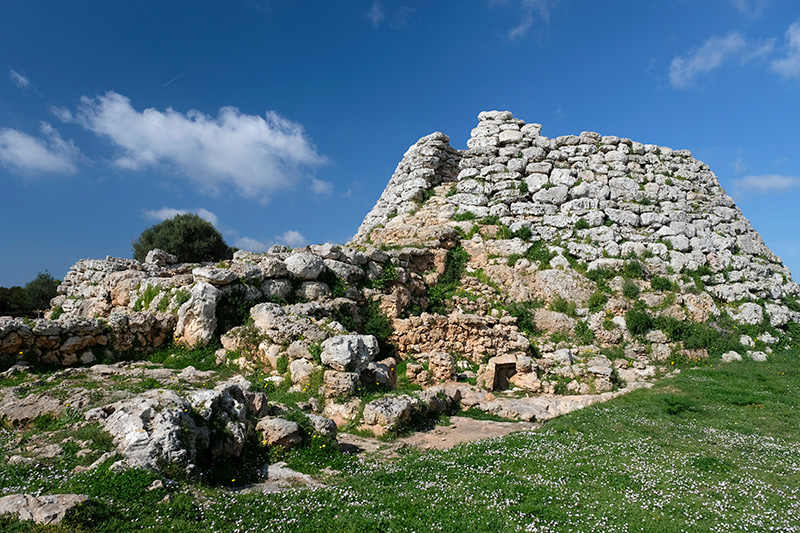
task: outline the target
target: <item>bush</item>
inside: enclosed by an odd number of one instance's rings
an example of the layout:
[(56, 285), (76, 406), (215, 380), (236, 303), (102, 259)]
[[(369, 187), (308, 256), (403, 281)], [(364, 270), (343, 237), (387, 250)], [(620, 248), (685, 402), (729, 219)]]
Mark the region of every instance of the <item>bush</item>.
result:
[(655, 275), (651, 280), (651, 286), (654, 290), (663, 291), (668, 291), (672, 290), (672, 282), (668, 278)]
[(623, 284), (622, 289), (623, 295), (628, 298), (633, 299), (639, 296), (640, 290), (638, 286), (634, 282), (630, 280), (626, 280)]
[(631, 333), (635, 335), (643, 335), (653, 327), (653, 319), (646, 310), (643, 309), (639, 306), (634, 307), (636, 308), (627, 311), (625, 315), (626, 326)]
[(234, 249), (228, 246), (213, 225), (195, 214), (179, 214), (158, 224), (145, 229), (139, 237), (132, 242), (133, 258), (140, 262), (144, 261), (148, 252), (154, 249), (160, 249), (175, 255), (179, 262), (197, 262), (216, 261), (232, 258)]
[(429, 312), (441, 314), (446, 314), (446, 303), (455, 294), (466, 265), (470, 258), (469, 253), (460, 246), (447, 252), (444, 272), (440, 278), (437, 284), (428, 287), (427, 294), (429, 305)]
[(535, 300), (530, 302), (513, 303), (507, 306), (507, 310), (509, 314), (517, 319), (517, 323), (518, 329), (530, 337), (538, 335), (539, 331), (535, 323), (534, 316), (534, 308), (542, 307), (543, 302), (539, 300)]
[(603, 309), (609, 299), (600, 291), (597, 291), (592, 294), (588, 300), (587, 306), (591, 312), (597, 312)]
[(644, 277), (644, 271), (640, 261), (633, 260), (625, 263), (621, 273), (623, 277), (628, 278), (636, 278), (640, 279)]
[(531, 261), (539, 261), (543, 268), (549, 268), (550, 264), (550, 260), (554, 258), (557, 254), (553, 252), (551, 252), (546, 244), (543, 240), (536, 241), (526, 252), (525, 257)]

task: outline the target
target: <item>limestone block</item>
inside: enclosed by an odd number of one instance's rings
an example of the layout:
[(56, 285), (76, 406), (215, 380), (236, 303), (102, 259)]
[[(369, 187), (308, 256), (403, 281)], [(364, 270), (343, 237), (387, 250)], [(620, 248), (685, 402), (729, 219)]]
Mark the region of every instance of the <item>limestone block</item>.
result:
[(291, 255), (285, 260), (285, 265), (289, 273), (300, 279), (307, 280), (314, 280), (324, 271), (325, 267), (323, 260), (319, 256), (306, 252), (303, 252)]

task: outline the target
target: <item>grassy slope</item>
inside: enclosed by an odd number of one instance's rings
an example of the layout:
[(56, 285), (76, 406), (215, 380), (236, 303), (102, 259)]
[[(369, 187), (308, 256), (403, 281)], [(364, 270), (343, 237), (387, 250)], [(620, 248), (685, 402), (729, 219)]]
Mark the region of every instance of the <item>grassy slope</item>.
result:
[[(792, 352), (773, 356), (768, 363), (745, 362), (693, 369), (611, 402), (567, 415), (534, 432), (462, 446), (444, 452), (412, 453), (389, 465), (338, 462), (347, 471), (330, 488), (294, 491), (271, 495), (240, 495), (216, 489), (199, 488), (204, 503), (200, 506), (187, 494), (178, 494), (173, 504), (152, 505), (168, 491), (143, 492), (151, 474), (128, 473), (127, 478), (101, 473), (60, 478), (57, 467), (48, 474), (2, 466), (0, 481), (5, 493), (41, 488), (47, 491), (84, 490), (101, 498), (72, 521), (69, 530), (137, 530), (146, 527), (181, 530), (252, 531), (605, 531), (800, 531), (800, 354)], [(0, 519), (3, 530), (26, 530), (29, 526)]]

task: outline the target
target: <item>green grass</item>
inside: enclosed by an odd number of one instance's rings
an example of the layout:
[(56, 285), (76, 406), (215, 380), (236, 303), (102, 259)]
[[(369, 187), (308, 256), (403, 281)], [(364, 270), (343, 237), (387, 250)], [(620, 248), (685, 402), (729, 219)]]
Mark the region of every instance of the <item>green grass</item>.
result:
[[(606, 403), (583, 409), (549, 422), (541, 429), (459, 446), (450, 450), (408, 454), (392, 462), (335, 460), (334, 464), (342, 470), (322, 488), (247, 495), (204, 486), (177, 485), (171, 488), (145, 491), (156, 475), (138, 471), (113, 474), (104, 469), (90, 474), (72, 475), (54, 466), (11, 466), (0, 462), (0, 484), (6, 493), (31, 492), (81, 492), (91, 494), (95, 501), (54, 531), (137, 531), (142, 529), (198, 531), (467, 531), (474, 532), (545, 531), (564, 532), (797, 531), (800, 524), (800, 446), (800, 401), (796, 393), (800, 385), (800, 351), (771, 356), (767, 363), (744, 362), (685, 369), (679, 374)], [(306, 452), (318, 466), (325, 462), (321, 446)], [(30, 530), (4, 517), (0, 526), (9, 531)], [(157, 504), (169, 491), (176, 495), (172, 503)]]

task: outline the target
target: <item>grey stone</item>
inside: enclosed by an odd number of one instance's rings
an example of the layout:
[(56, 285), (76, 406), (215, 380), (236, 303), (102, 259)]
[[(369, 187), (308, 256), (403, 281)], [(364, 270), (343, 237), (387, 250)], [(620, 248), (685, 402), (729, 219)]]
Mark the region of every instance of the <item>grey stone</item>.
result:
[(284, 262), (289, 273), (302, 280), (315, 280), (325, 270), (325, 265), (323, 261), (319, 256), (306, 252), (300, 252), (289, 256)]

